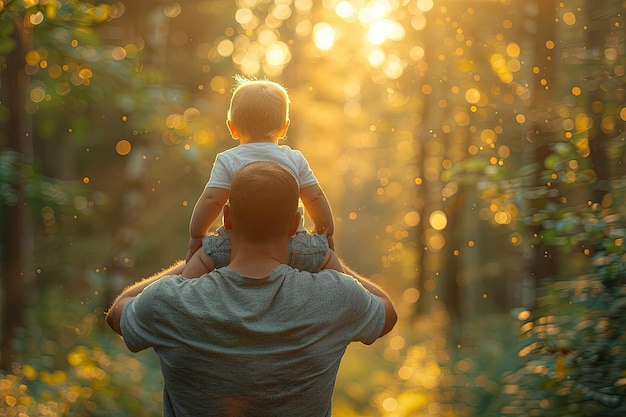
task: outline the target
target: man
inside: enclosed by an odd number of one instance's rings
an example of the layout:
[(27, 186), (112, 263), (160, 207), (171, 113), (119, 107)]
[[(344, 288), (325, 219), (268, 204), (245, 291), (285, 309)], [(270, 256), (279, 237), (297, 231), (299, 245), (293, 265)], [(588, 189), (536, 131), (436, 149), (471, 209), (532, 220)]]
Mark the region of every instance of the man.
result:
[(183, 417), (212, 416), (279, 416), (322, 417), (331, 415), (331, 398), (340, 361), (347, 345), (355, 340), (370, 344), (393, 329), (397, 318), (393, 305), (386, 293), (369, 281), (355, 274), (351, 277), (330, 269), (316, 273), (302, 272), (285, 265), (288, 242), (300, 222), (297, 181), (284, 169), (273, 162), (255, 162), (244, 167), (233, 177), (228, 205), (224, 209), (224, 224), (230, 234), (232, 243), (231, 264), (198, 278), (188, 279), (178, 275), (182, 269), (180, 265), (128, 288), (115, 300), (107, 315), (107, 322), (124, 340), (131, 352), (153, 347), (159, 356), (164, 380), (164, 415)]

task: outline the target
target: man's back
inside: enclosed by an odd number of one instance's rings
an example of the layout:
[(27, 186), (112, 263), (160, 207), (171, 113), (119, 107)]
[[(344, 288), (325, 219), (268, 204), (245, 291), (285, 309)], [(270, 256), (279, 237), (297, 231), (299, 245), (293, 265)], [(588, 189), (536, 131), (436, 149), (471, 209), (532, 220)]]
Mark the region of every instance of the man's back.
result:
[(277, 163), (255, 162), (244, 166), (232, 179), (229, 205), (224, 206), (224, 223), (233, 243), (229, 266), (192, 280), (179, 277), (185, 265), (180, 264), (124, 289), (114, 301), (106, 316), (107, 322), (121, 336), (132, 351), (153, 347), (160, 356), (164, 380), (164, 416), (190, 417), (203, 416), (284, 416), (319, 417), (330, 415), (332, 391), (340, 360), (346, 346), (352, 341), (372, 342), (392, 329), (398, 317), (389, 297), (380, 287), (343, 266), (353, 277), (329, 270), (316, 274), (297, 271), (286, 265), (289, 240), (300, 224), (298, 205), (298, 185), (294, 177)]
[(165, 415), (188, 416), (227, 416), (231, 415), (262, 416), (282, 415), (317, 416), (330, 415), (332, 392), (341, 357), (348, 343), (355, 340), (370, 344), (380, 336), (385, 320), (384, 308), (380, 300), (366, 291), (353, 278), (331, 271), (315, 274), (297, 271), (285, 265), (279, 265), (265, 278), (247, 278), (228, 268), (223, 268), (197, 279), (190, 280), (173, 276), (164, 278), (145, 289), (143, 294), (125, 307), (122, 319), (122, 333), (129, 348), (135, 351), (154, 346), (160, 358), (165, 381), (164, 400)]

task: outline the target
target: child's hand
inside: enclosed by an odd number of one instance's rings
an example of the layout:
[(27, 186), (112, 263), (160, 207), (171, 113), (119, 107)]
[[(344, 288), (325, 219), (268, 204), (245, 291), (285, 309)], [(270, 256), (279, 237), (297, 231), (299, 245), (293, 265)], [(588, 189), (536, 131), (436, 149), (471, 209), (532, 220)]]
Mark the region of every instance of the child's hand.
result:
[(189, 243), (189, 248), (185, 261), (188, 262), (192, 256), (202, 245), (202, 238), (192, 237), (191, 236)]

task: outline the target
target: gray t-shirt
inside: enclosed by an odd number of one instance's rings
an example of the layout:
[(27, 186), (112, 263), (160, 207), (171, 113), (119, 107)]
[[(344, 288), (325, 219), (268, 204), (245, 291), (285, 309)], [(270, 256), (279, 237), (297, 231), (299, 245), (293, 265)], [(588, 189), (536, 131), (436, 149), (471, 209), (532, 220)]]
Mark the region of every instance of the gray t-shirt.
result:
[(284, 416), (317, 417), (330, 416), (332, 395), (340, 360), (348, 344), (354, 341), (370, 344), (378, 338), (384, 326), (385, 314), (382, 302), (366, 290), (352, 277), (328, 269), (315, 274), (299, 271), (286, 265), (279, 265), (266, 277), (259, 279), (245, 277), (226, 267), (216, 270), (197, 279), (186, 279), (179, 276), (167, 276), (147, 287), (141, 295), (127, 302), (122, 312), (121, 329), (127, 347), (134, 352), (153, 346), (159, 357), (164, 378), (164, 415), (181, 417), (212, 416)]

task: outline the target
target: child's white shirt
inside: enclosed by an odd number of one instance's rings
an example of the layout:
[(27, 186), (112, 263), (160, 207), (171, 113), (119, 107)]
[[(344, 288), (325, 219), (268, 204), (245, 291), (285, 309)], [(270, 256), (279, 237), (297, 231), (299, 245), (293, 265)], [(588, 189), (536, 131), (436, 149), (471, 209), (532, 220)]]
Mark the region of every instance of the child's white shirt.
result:
[(305, 187), (317, 184), (318, 182), (306, 159), (300, 151), (292, 149), (286, 145), (279, 145), (267, 142), (242, 144), (223, 152), (219, 153), (216, 157), (210, 177), (205, 187), (211, 187), (229, 189), (233, 177), (241, 168), (250, 163), (260, 161), (272, 161), (278, 163), (295, 177), (301, 189)]

